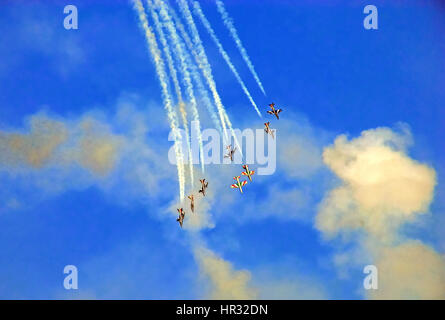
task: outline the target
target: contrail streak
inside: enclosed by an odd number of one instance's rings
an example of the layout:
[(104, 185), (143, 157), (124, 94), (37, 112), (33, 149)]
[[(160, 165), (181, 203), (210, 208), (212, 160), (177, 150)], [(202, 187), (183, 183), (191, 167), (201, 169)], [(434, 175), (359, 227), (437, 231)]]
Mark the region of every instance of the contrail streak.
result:
[(192, 153), (188, 126), (187, 113), (185, 108), (185, 104), (183, 100), (181, 87), (179, 83), (177, 73), (171, 53), (163, 30), (158, 15), (154, 9), (153, 4), (151, 0), (147, 0), (147, 5), (151, 14), (154, 24), (156, 30), (158, 34), (160, 43), (162, 44), (164, 53), (167, 63), (178, 100), (178, 104), (181, 115), (185, 133), (185, 137), (187, 144), (189, 161), (190, 181), (191, 186), (195, 185), (194, 184), (194, 177), (193, 168)]
[(193, 43), (197, 54), (199, 58), (199, 66), (201, 70), (213, 96), (214, 101), (218, 111), (219, 116), (223, 129), (225, 139), (228, 140), (228, 138), (225, 120), (223, 112), (224, 108), (216, 88), (216, 85), (213, 79), (211, 68), (210, 64), (208, 63), (206, 55), (198, 32), (192, 16), (186, 0), (177, 0), (180, 9), (188, 25), (192, 38)]
[(214, 42), (218, 48), (220, 53), (231, 70), (235, 76), (242, 89), (246, 95), (260, 117), (262, 116), (257, 106), (248, 90), (235, 67), (231, 61), (230, 57), (224, 49), (221, 43), (215, 33), (210, 23), (205, 16), (198, 2), (193, 0), (194, 11), (199, 18)]
[(214, 100), (216, 106), (218, 111), (221, 123), (222, 123), (225, 141), (228, 141), (228, 137), (226, 129), (226, 121), (229, 128), (240, 152), (241, 150), (232, 126), (223, 106), (219, 95), (217, 91), (215, 83), (213, 77), (210, 64), (209, 63), (198, 32), (188, 5), (186, 0), (176, 0), (184, 17), (187, 22), (190, 31), (192, 36), (192, 40), (197, 53), (199, 58), (199, 62), (198, 65), (202, 72), (212, 93)]
[(219, 0), (216, 0), (217, 9), (221, 15), (223, 21), (225, 25), (229, 31), (240, 53), (252, 74), (254, 78), (264, 95), (267, 95), (262, 84), (248, 55), (246, 50), (243, 45), (239, 37), (236, 29), (233, 22), (233, 19), (229, 17), (228, 13), (225, 8), (223, 1)]
[[(219, 131), (219, 132), (223, 133), (222, 127), (213, 103), (212, 103), (207, 91), (202, 81), (199, 73), (196, 68), (196, 67), (187, 51), (185, 51), (187, 62), (191, 69), (191, 74), (195, 83), (196, 83), (197, 89), (206, 107), (215, 126)], [(198, 56), (191, 40), (181, 21), (175, 11), (174, 8), (170, 7), (170, 13), (174, 20), (176, 27), (179, 31), (183, 39), (179, 39), (184, 42), (187, 47), (188, 51), (192, 53), (193, 58), (195, 59), (196, 65), (200, 65), (200, 60)]]
[(192, 112), (193, 118), (197, 125), (196, 132), (197, 130), (197, 135), (198, 143), (200, 151), (200, 156), (201, 168), (204, 173), (204, 156), (200, 122), (196, 99), (194, 94), (194, 90), (188, 66), (186, 62), (185, 51), (182, 46), (181, 42), (176, 30), (175, 26), (169, 13), (166, 4), (159, 0), (154, 0), (155, 4), (159, 7), (159, 12), (164, 23), (164, 25), (168, 30), (170, 34), (170, 38), (174, 47), (174, 51), (179, 61), (180, 69), (183, 75), (184, 84)]
[(180, 195), (180, 200), (184, 200), (184, 166), (183, 161), (182, 148), (179, 142), (181, 139), (181, 134), (178, 129), (177, 116), (173, 109), (170, 94), (168, 88), (168, 79), (165, 68), (157, 42), (156, 38), (151, 28), (148, 23), (148, 21), (142, 2), (139, 0), (133, 0), (134, 6), (137, 11), (140, 22), (145, 34), (148, 47), (152, 56), (155, 66), (156, 71), (158, 76), (161, 88), (164, 106), (167, 112), (169, 123), (175, 138), (174, 146), (177, 163), (178, 178)]

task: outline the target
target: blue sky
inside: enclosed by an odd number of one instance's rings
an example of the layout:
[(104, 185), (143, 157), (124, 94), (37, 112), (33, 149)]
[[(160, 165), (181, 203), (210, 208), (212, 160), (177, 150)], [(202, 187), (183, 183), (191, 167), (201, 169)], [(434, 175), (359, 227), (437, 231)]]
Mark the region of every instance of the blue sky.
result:
[[(167, 138), (169, 130), (157, 77), (135, 11), (130, 2), (74, 1), (79, 13), (79, 30), (63, 29), (63, 3), (59, 1), (7, 1), (0, 4), (0, 25), (3, 40), (0, 44), (0, 150), (5, 156), (0, 160), (0, 298), (35, 299), (117, 298), (122, 299), (191, 299), (217, 297), (218, 286), (196, 247), (206, 247), (214, 261), (228, 263), (231, 269), (220, 277), (249, 274), (248, 286), (260, 298), (312, 298), (359, 299), (371, 297), (362, 288), (364, 264), (377, 264), (376, 257), (409, 241), (418, 241), (432, 250), (436, 264), (444, 255), (445, 194), (441, 182), (445, 177), (444, 121), (445, 81), (445, 11), (439, 1), (373, 1), (379, 11), (379, 30), (365, 30), (363, 9), (369, 1), (253, 1), (224, 1), (267, 92), (267, 98), (261, 94), (223, 24), (213, 1), (201, 1), (202, 8), (260, 108), (264, 111), (272, 100), (284, 109), (280, 122), (269, 120), (278, 128), (277, 172), (271, 176), (257, 176), (242, 196), (228, 188), (239, 168), (235, 166), (208, 166), (209, 195), (205, 213), (213, 225), (197, 231), (178, 228), (174, 212), (178, 194), (175, 167), (167, 163), (167, 152), (171, 145)], [(331, 237), (317, 222), (330, 191), (343, 184), (350, 184), (331, 160), (322, 157), (322, 153), (340, 134), (346, 134), (350, 141), (361, 136), (362, 131), (390, 127), (389, 142), (397, 143), (399, 135), (410, 146), (393, 149), (416, 162), (413, 168), (428, 167), (435, 171), (437, 183), (425, 208), (408, 210), (413, 219), (398, 223), (397, 239), (377, 250), (372, 229), (339, 230), (343, 235)], [(202, 26), (197, 23), (221, 97), (235, 128), (262, 128), (263, 120), (258, 117)], [(63, 286), (63, 267), (69, 264), (77, 266), (79, 273), (79, 290), (65, 290)], [(3, 142), (13, 134), (31, 135), (36, 136), (18, 147), (25, 156), (9, 153), (10, 144)], [(31, 130), (33, 124), (48, 120), (61, 124), (55, 136)], [(68, 144), (53, 156), (45, 153), (45, 146), (66, 133)], [(104, 145), (107, 161), (98, 163), (87, 153)], [(84, 137), (85, 146), (92, 149), (77, 151), (77, 137)], [(28, 158), (30, 150), (37, 152), (42, 162)], [(347, 268), (337, 261), (349, 255)], [(213, 125), (203, 116), (204, 128)], [(439, 298), (444, 292), (429, 290)], [(397, 298), (397, 291), (387, 290)], [(426, 297), (418, 292), (413, 297)]]

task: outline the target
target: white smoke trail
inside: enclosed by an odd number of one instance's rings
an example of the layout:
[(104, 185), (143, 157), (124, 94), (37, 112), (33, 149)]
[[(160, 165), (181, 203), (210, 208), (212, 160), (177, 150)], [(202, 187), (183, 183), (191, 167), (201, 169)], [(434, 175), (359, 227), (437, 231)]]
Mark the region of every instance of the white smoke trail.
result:
[(179, 142), (181, 139), (181, 134), (178, 129), (177, 118), (176, 114), (173, 109), (170, 94), (168, 88), (168, 79), (165, 68), (157, 42), (156, 38), (150, 26), (149, 26), (147, 17), (145, 13), (144, 6), (140, 0), (133, 0), (134, 7), (137, 11), (140, 22), (145, 34), (148, 47), (152, 56), (161, 87), (162, 95), (165, 109), (166, 109), (169, 122), (172, 131), (174, 135), (175, 141), (174, 146), (177, 164), (180, 198), (181, 202), (184, 198), (184, 187), (185, 183), (184, 174), (184, 168), (182, 150), (181, 144)]
[(174, 51), (179, 61), (180, 69), (183, 76), (184, 83), (186, 92), (189, 100), (192, 113), (194, 120), (197, 125), (196, 132), (197, 130), (197, 136), (200, 153), (200, 156), (202, 172), (204, 172), (204, 156), (200, 122), (196, 99), (194, 94), (194, 90), (188, 66), (185, 59), (185, 51), (182, 45), (174, 24), (171, 17), (166, 4), (159, 0), (154, 0), (154, 2), (159, 9), (160, 14), (165, 26), (169, 32), (171, 41), (173, 45)]
[(223, 129), (224, 137), (227, 142), (228, 138), (225, 120), (223, 112), (224, 108), (222, 104), (221, 100), (217, 91), (215, 82), (214, 82), (210, 64), (208, 63), (206, 55), (198, 32), (189, 8), (186, 0), (177, 0), (180, 9), (182, 14), (186, 21), (189, 28), (191, 34), (194, 47), (199, 58), (199, 63), (198, 65), (201, 70), (209, 88), (211, 92), (216, 106), (218, 111), (219, 116)]
[(167, 64), (172, 80), (178, 100), (178, 104), (181, 115), (185, 133), (185, 137), (187, 145), (189, 161), (190, 181), (191, 186), (195, 185), (194, 184), (193, 161), (192, 154), (191, 145), (188, 126), (187, 113), (185, 108), (185, 104), (182, 97), (182, 92), (181, 87), (179, 83), (177, 73), (171, 53), (163, 30), (158, 15), (154, 9), (153, 4), (151, 0), (147, 0), (147, 5), (151, 14), (154, 24), (156, 30), (158, 34), (159, 40), (163, 47), (164, 54), (166, 58)]
[(222, 45), (212, 27), (210, 23), (205, 16), (198, 2), (194, 1), (193, 3), (194, 7), (194, 11), (199, 18), (214, 42), (218, 48), (220, 53), (231, 70), (235, 76), (242, 89), (246, 95), (260, 117), (262, 116), (257, 106), (248, 90), (235, 67), (231, 61), (230, 57), (224, 49)]
[(229, 31), (239, 51), (244, 60), (252, 74), (254, 78), (264, 95), (267, 95), (262, 84), (248, 55), (246, 50), (243, 45), (239, 37), (236, 29), (233, 22), (233, 19), (229, 17), (228, 13), (225, 8), (223, 1), (219, 0), (216, 0), (217, 9), (221, 15), (223, 21), (225, 25)]
[(229, 141), (226, 129), (226, 122), (227, 120), (227, 125), (231, 131), (233, 137), (238, 148), (241, 153), (241, 149), (238, 142), (231, 123), (226, 113), (215, 84), (212, 73), (210, 64), (209, 63), (198, 32), (188, 5), (186, 0), (177, 0), (180, 9), (186, 21), (189, 28), (194, 46), (199, 58), (198, 65), (201, 70), (213, 96), (215, 104), (216, 105), (223, 128), (225, 142)]
[[(202, 81), (199, 73), (188, 52), (186, 50), (185, 52), (187, 63), (191, 68), (191, 74), (196, 85), (198, 91), (206, 107), (215, 126), (219, 132), (223, 133), (220, 121), (219, 121), (217, 113), (214, 106)], [(195, 60), (197, 66), (200, 64), (200, 60), (197, 54), (193, 44), (189, 36), (176, 12), (173, 7), (170, 7), (170, 13), (174, 20), (177, 29), (180, 33), (182, 37), (181, 41), (186, 45), (188, 50), (192, 55)]]

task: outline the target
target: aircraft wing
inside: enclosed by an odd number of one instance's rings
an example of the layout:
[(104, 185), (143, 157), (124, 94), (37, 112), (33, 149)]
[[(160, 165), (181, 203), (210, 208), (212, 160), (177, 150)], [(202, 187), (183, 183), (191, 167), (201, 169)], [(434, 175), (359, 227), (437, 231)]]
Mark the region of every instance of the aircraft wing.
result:
[(232, 188), (238, 188), (240, 187), (236, 184), (232, 184), (231, 187)]
[(247, 184), (247, 180), (242, 182), (241, 181), (241, 186), (245, 186)]
[(271, 110), (267, 111), (267, 113), (272, 114), (274, 114), (273, 111), (269, 111)]

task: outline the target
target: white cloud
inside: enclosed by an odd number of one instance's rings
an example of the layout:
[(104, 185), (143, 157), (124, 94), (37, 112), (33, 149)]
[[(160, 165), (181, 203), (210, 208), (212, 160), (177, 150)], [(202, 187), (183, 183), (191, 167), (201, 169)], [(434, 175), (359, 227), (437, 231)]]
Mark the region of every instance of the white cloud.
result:
[(294, 299), (298, 300), (315, 299), (328, 299), (329, 296), (326, 290), (324, 283), (318, 278), (311, 273), (302, 271), (308, 268), (301, 262), (284, 259), (280, 261), (271, 261), (266, 265), (259, 266), (252, 270), (252, 284), (258, 289), (259, 299), (282, 299), (286, 300)]
[(339, 269), (340, 276), (344, 277), (351, 265), (363, 267), (365, 262), (376, 265), (379, 271), (379, 290), (366, 293), (369, 298), (384, 299), (442, 299), (445, 293), (445, 266), (443, 257), (432, 248), (418, 241), (410, 240), (400, 232), (401, 226), (409, 222), (413, 222), (428, 210), (433, 199), (436, 182), (436, 173), (434, 169), (411, 158), (407, 152), (407, 147), (413, 142), (407, 127), (402, 125), (400, 133), (387, 128), (379, 128), (362, 132), (360, 137), (350, 140), (344, 135), (338, 136), (333, 145), (325, 148), (323, 155), (324, 162), (340, 179), (340, 185), (328, 192), (321, 204), (316, 220), (316, 227), (328, 238), (355, 233), (356, 237), (349, 237), (357, 241), (356, 246), (345, 251), (341, 251), (335, 255), (334, 262)]
[[(116, 116), (108, 117), (100, 111), (93, 111), (76, 118), (64, 118), (44, 113), (38, 113), (27, 118), (24, 128), (0, 129), (0, 179), (7, 184), (11, 182), (15, 187), (13, 191), (0, 191), (1, 203), (9, 203), (14, 199), (26, 199), (25, 203), (29, 206), (45, 197), (71, 190), (81, 190), (92, 186), (96, 186), (112, 197), (114, 201), (124, 204), (132, 201), (145, 202), (148, 198), (158, 196), (163, 190), (165, 183), (174, 179), (170, 164), (164, 161), (167, 151), (164, 143), (160, 143), (154, 138), (150, 138), (148, 132), (164, 131), (161, 120), (155, 128), (148, 128), (148, 115), (136, 109), (132, 97), (124, 97), (118, 104)], [(2, 210), (6, 210), (12, 206), (3, 206)]]
[(195, 256), (198, 262), (200, 269), (206, 278), (208, 278), (210, 286), (206, 298), (215, 299), (256, 299), (258, 292), (249, 285), (251, 274), (246, 270), (234, 270), (232, 265), (209, 250), (204, 248), (199, 248), (195, 250)]
[(342, 184), (333, 190), (325, 197), (317, 217), (316, 226), (328, 236), (333, 236), (340, 232), (350, 230), (363, 229), (375, 235), (388, 236), (401, 224), (412, 220), (419, 214), (426, 213), (433, 197), (436, 183), (436, 175), (433, 169), (412, 159), (406, 154), (405, 149), (409, 135), (397, 133), (387, 128), (379, 128), (372, 130), (364, 131), (360, 137), (349, 141), (343, 134), (335, 140), (334, 145), (326, 148), (323, 154), (324, 163), (341, 179)]
[(307, 179), (311, 178), (323, 168), (322, 152), (323, 146), (330, 135), (327, 131), (313, 126), (303, 117), (292, 117), (291, 120), (281, 119), (279, 123), (275, 123), (277, 130), (277, 143), (278, 153), (277, 157), (279, 168), (285, 173), (287, 177), (294, 179)]
[(290, 275), (279, 280), (273, 279), (266, 279), (257, 285), (259, 292), (259, 299), (286, 300), (316, 300), (327, 299), (328, 296), (324, 289), (320, 284), (305, 278), (306, 277), (297, 277)]
[(378, 299), (445, 299), (445, 257), (440, 255), (430, 247), (418, 241), (410, 241), (397, 246), (384, 248), (378, 252), (376, 264), (378, 271), (379, 286), (378, 290), (369, 290), (367, 293), (369, 298)]

